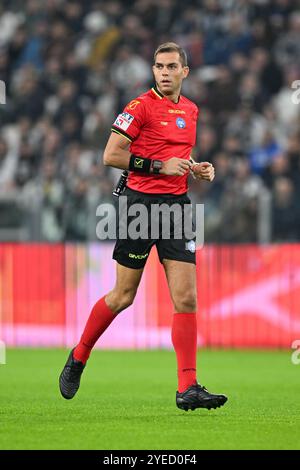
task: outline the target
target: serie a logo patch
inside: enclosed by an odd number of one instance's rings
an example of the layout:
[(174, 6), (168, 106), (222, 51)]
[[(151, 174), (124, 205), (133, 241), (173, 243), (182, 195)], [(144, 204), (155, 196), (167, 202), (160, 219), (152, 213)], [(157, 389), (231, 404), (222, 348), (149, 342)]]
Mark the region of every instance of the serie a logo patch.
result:
[(134, 120), (134, 116), (126, 112), (122, 112), (124, 113), (119, 114), (114, 123), (114, 125), (123, 130), (126, 131), (130, 125), (133, 121)]

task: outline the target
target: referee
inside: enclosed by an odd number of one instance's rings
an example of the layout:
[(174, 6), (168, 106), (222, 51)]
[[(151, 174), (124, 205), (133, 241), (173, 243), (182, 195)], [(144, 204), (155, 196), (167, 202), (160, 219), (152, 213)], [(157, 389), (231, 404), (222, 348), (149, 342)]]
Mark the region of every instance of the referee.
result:
[[(196, 140), (196, 132), (198, 109), (195, 104), (180, 94), (182, 83), (189, 73), (185, 51), (175, 43), (169, 42), (159, 46), (155, 52), (153, 70), (155, 86), (129, 103), (115, 121), (104, 154), (104, 164), (113, 167), (129, 171), (127, 186), (123, 194), (127, 199), (127, 208), (136, 203), (143, 204), (150, 212), (152, 204), (177, 204), (178, 208), (190, 203), (187, 193), (188, 187), (187, 180), (190, 172), (194, 173), (196, 178), (212, 181), (214, 177), (214, 168), (209, 162), (203, 162), (196, 165), (191, 163), (190, 155)], [(59, 383), (62, 396), (67, 399), (73, 398), (79, 388), (81, 375), (94, 345), (117, 315), (133, 303), (151, 247), (156, 244), (159, 259), (164, 268), (174, 308), (172, 324), (172, 342), (176, 353), (177, 363), (178, 389), (176, 393), (176, 403), (178, 407), (185, 410), (199, 408), (216, 408), (222, 406), (227, 400), (227, 396), (211, 393), (197, 382), (196, 367), (197, 343), (197, 318), (196, 265), (195, 240), (186, 238), (184, 233), (181, 238), (174, 237), (175, 227), (174, 218), (170, 217), (170, 236), (167, 240), (160, 231), (158, 238), (152, 239), (148, 231), (148, 237), (117, 239), (113, 254), (116, 264), (116, 283), (114, 288), (94, 305), (78, 345), (71, 351), (65, 366), (60, 376)]]

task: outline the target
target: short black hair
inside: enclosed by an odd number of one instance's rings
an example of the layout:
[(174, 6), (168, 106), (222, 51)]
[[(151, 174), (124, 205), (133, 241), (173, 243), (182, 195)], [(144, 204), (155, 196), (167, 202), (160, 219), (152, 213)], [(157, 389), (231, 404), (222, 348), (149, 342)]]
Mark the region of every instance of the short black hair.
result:
[(167, 52), (178, 52), (182, 66), (187, 66), (187, 55), (183, 48), (181, 47), (177, 44), (173, 42), (167, 42), (160, 45), (159, 45), (154, 54), (154, 61), (155, 63), (157, 54)]

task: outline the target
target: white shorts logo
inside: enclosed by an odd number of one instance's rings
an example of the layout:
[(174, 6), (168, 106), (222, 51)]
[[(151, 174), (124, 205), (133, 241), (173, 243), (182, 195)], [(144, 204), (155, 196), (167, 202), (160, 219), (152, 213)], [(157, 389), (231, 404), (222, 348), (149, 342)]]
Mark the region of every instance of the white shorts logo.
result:
[(125, 131), (128, 129), (129, 125), (133, 122), (134, 118), (135, 117), (126, 112), (124, 112), (120, 114), (119, 115), (116, 120), (115, 119), (114, 125)]
[(196, 245), (194, 240), (190, 240), (190, 241), (186, 243), (186, 248), (192, 253), (194, 253), (196, 249)]

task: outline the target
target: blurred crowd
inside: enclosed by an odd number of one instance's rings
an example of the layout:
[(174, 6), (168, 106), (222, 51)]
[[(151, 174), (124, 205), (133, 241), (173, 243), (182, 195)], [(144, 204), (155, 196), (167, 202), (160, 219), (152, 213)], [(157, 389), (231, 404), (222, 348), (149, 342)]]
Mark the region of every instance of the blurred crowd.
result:
[(198, 140), (194, 155), (197, 160), (214, 162), (217, 176), (212, 184), (190, 181), (190, 196), (193, 202), (204, 202), (206, 241), (219, 242), (300, 241), (300, 98), (295, 81), (300, 80), (300, 2), (293, 0), (184, 0), (108, 0), (2, 0), (0, 6), (0, 78), (6, 85), (6, 104), (0, 104), (0, 239), (19, 238), (51, 241), (96, 239), (96, 207), (103, 202), (114, 203), (112, 192), (121, 171), (103, 166), (102, 156), (114, 119), (126, 103), (153, 85), (151, 69), (154, 51), (159, 44), (170, 40), (178, 43), (186, 50), (191, 71), (181, 91), (199, 106)]

